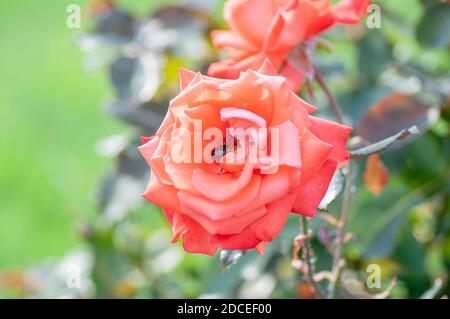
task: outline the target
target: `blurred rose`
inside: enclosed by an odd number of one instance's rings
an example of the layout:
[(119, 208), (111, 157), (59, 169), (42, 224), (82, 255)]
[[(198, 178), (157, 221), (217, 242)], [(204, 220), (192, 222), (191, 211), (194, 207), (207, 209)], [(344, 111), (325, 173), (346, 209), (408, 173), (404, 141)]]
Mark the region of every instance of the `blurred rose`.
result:
[(332, 5), (330, 0), (229, 0), (226, 4), (224, 10), (224, 19), (228, 23), (230, 30), (217, 30), (212, 32), (212, 41), (217, 48), (228, 48), (229, 59), (212, 64), (209, 69), (209, 75), (229, 79), (237, 79), (240, 72), (250, 69), (257, 70), (265, 58), (269, 58), (279, 74), (287, 78), (293, 90), (297, 91), (303, 82), (305, 76), (295, 60), (295, 55), (289, 57), (290, 52), (302, 42), (328, 29), (337, 24), (357, 24), (366, 13), (370, 0), (341, 0), (337, 5)]
[[(275, 71), (267, 59), (258, 72), (249, 70), (235, 80), (222, 80), (187, 71), (181, 71), (181, 82), (182, 92), (170, 102), (168, 113), (155, 136), (144, 139), (144, 143), (139, 149), (151, 168), (152, 173), (149, 184), (143, 195), (149, 201), (162, 207), (174, 233), (173, 242), (182, 237), (185, 251), (195, 253), (214, 254), (218, 248), (231, 250), (256, 248), (261, 253), (266, 243), (274, 239), (283, 227), (290, 211), (312, 217), (327, 188), (339, 162), (348, 160), (348, 154), (345, 145), (351, 129), (347, 127), (315, 118), (308, 115), (316, 109), (302, 100), (291, 91), (286, 79), (274, 75)], [(251, 158), (251, 152), (245, 147), (256, 145), (264, 151)], [(225, 136), (219, 139), (205, 138), (212, 129)], [(246, 138), (237, 140), (240, 130), (251, 133)], [(202, 148), (199, 156), (197, 147)]]

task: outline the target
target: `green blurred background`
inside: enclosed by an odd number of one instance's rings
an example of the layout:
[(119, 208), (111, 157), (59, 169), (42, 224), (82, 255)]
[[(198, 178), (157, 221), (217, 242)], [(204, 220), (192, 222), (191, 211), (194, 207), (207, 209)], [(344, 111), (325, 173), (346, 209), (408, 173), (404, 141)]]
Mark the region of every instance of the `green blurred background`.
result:
[[(93, 187), (98, 179), (104, 174), (109, 161), (97, 155), (94, 148), (95, 141), (110, 134), (122, 132), (124, 126), (102, 112), (101, 103), (112, 94), (107, 79), (103, 72), (88, 73), (82, 68), (83, 54), (74, 43), (75, 30), (66, 27), (67, 5), (76, 3), (85, 8), (88, 1), (44, 1), (20, 0), (20, 1), (0, 1), (0, 70), (1, 74), (0, 89), (0, 167), (0, 268), (28, 265), (44, 257), (59, 255), (81, 243), (74, 230), (75, 216), (93, 214)], [(143, 12), (168, 1), (157, 0), (145, 1), (135, 0), (117, 1), (133, 12)], [(87, 22), (83, 18), (82, 27)]]

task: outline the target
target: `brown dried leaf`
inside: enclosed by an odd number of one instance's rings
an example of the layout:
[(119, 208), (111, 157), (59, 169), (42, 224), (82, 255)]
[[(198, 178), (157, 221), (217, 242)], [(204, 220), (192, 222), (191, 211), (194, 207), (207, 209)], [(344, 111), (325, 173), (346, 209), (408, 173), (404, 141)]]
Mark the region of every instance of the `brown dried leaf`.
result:
[(303, 246), (306, 240), (310, 239), (312, 237), (313, 233), (310, 231), (308, 231), (308, 235), (306, 236), (302, 234), (301, 234), (294, 238), (293, 243), (293, 254), (292, 256), (293, 260), (299, 260), (298, 254), (300, 250)]
[(384, 164), (380, 158), (379, 154), (375, 154), (368, 157), (364, 173), (364, 182), (366, 186), (369, 190), (371, 192), (375, 195), (379, 195), (385, 186), (388, 181), (389, 177), (388, 171)]
[(297, 290), (298, 297), (301, 299), (315, 299), (316, 297), (315, 290), (313, 286), (311, 284), (304, 282), (300, 281), (298, 285)]
[(88, 12), (89, 16), (96, 16), (100, 14), (102, 14), (115, 8), (115, 3), (111, 0), (93, 0), (89, 2), (88, 7)]
[[(369, 143), (374, 143), (393, 135), (404, 129), (417, 125), (421, 131), (425, 131), (436, 118), (438, 113), (436, 109), (427, 107), (420, 102), (416, 97), (401, 93), (395, 93), (385, 97), (381, 100), (369, 108), (362, 118), (356, 130), (357, 134)], [(396, 141), (394, 147), (400, 145), (405, 142)], [(409, 138), (405, 140), (411, 140)]]

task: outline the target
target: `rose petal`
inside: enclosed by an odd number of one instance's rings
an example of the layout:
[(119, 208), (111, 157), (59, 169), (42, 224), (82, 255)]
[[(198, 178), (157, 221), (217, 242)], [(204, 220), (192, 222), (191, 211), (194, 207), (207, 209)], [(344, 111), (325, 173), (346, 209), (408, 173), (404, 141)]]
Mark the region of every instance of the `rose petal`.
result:
[(263, 64), (259, 67), (258, 72), (265, 75), (277, 76), (278, 75), (276, 70), (270, 60), (271, 59), (265, 58)]
[(143, 194), (143, 197), (150, 202), (158, 206), (163, 207), (166, 209), (174, 211), (180, 211), (180, 207), (177, 195), (177, 190), (173, 186), (165, 185), (159, 182), (157, 178), (152, 174), (152, 175), (146, 189)]
[[(320, 1), (290, 1), (292, 2), (283, 8), (283, 15), (286, 22), (284, 29), (280, 36), (277, 46), (286, 50), (289, 50), (304, 40), (311, 25), (315, 24), (320, 10), (317, 8), (323, 4), (317, 3)], [(325, 0), (327, 3), (329, 0)]]
[(308, 130), (301, 140), (301, 145), (302, 169), (302, 176), (301, 178), (303, 183), (315, 175), (320, 168), (327, 159), (333, 147), (332, 145), (326, 143), (320, 139)]
[(224, 11), (224, 17), (232, 29), (250, 42), (261, 47), (262, 44), (265, 38), (270, 25), (276, 14), (278, 9), (275, 1), (271, 0), (236, 0), (234, 1), (229, 1), (225, 4)]
[(296, 68), (288, 61), (286, 61), (286, 63), (280, 72), (280, 75), (286, 78), (287, 79), (292, 91), (297, 92), (299, 91), (301, 87), (305, 80), (305, 76)]
[(166, 142), (159, 142), (162, 140), (156, 135), (145, 144), (137, 148), (139, 151), (147, 162), (147, 163), (151, 168), (154, 176), (162, 183), (171, 185), (170, 177), (165, 173), (165, 164), (160, 154), (165, 152), (166, 146)]
[(141, 136), (141, 143), (144, 144), (145, 144), (151, 140), (154, 136), (149, 137), (145, 136)]
[(263, 175), (261, 185), (258, 193), (256, 197), (243, 211), (239, 212), (239, 214), (244, 214), (247, 212), (275, 201), (285, 196), (295, 184), (298, 184), (298, 181), (291, 180), (295, 177), (297, 178), (301, 177), (293, 173), (295, 170), (287, 167), (281, 167), (276, 174)]
[(239, 34), (231, 31), (223, 30), (215, 30), (211, 32), (211, 38), (213, 43), (217, 48), (232, 47), (238, 49), (250, 51), (257, 51), (258, 47), (242, 38)]
[(184, 208), (183, 214), (187, 215), (201, 225), (209, 234), (214, 235), (233, 235), (241, 233), (247, 227), (266, 214), (267, 209), (263, 206), (244, 214), (239, 216), (233, 216), (229, 218), (220, 220), (212, 220), (199, 213), (189, 209)]
[(174, 224), (179, 224), (177, 233), (174, 228), (175, 235), (174, 238), (182, 236), (183, 242), (183, 249), (188, 252), (193, 253), (198, 253), (203, 254), (214, 255), (219, 247), (214, 242), (214, 238), (209, 234), (198, 224), (194, 221), (188, 217), (183, 216), (177, 213), (174, 213)]
[(325, 142), (334, 146), (329, 155), (329, 158), (338, 161), (343, 161), (348, 160), (349, 154), (346, 148), (346, 144), (350, 134), (352, 130), (352, 128), (333, 122), (313, 117), (311, 117), (311, 123), (310, 130), (319, 138)]
[(225, 107), (220, 110), (220, 116), (223, 122), (232, 119), (243, 119), (249, 121), (253, 123), (258, 127), (262, 127), (262, 128), (266, 127), (266, 123), (265, 119), (259, 116), (254, 113), (247, 110), (237, 108), (233, 107)]
[(159, 137), (155, 135), (149, 138), (148, 138), (144, 144), (138, 147), (138, 149), (141, 154), (147, 162), (149, 166), (150, 165), (153, 154), (154, 154), (159, 142)]
[(317, 112), (317, 108), (310, 104), (305, 101), (293, 93), (291, 95), (292, 98), (291, 101), (292, 104), (298, 106), (296, 107), (304, 109), (308, 114), (315, 112), (316, 110)]
[(259, 240), (268, 242), (273, 240), (278, 234), (281, 231), (287, 220), (289, 212), (290, 212), (295, 200), (296, 196), (296, 192), (293, 192), (267, 205), (267, 214), (263, 217), (250, 226), (250, 227), (256, 236)]
[(200, 105), (187, 109), (185, 109), (184, 112), (190, 119), (198, 121), (201, 126), (203, 132), (209, 128), (213, 128), (218, 129), (225, 132), (225, 125), (222, 121), (220, 117), (220, 109), (216, 107), (209, 105)]
[(302, 183), (292, 210), (294, 212), (306, 216), (315, 216), (317, 208), (328, 189), (331, 180), (336, 170), (337, 162), (333, 160), (327, 160), (317, 173), (311, 178)]
[(299, 130), (297, 128), (291, 121), (287, 121), (282, 124), (272, 128), (279, 130), (279, 141), (271, 139), (271, 147), (274, 147), (273, 143), (278, 143), (279, 147), (279, 164), (299, 168), (301, 167), (300, 142)]
[(184, 68), (181, 68), (179, 72), (180, 84), (180, 89), (183, 90), (191, 83), (198, 73), (188, 70)]
[[(228, 104), (223, 106), (231, 106), (249, 111), (263, 118), (268, 122), (272, 117), (274, 107), (273, 102), (274, 95), (267, 87), (270, 83), (269, 77), (262, 79), (260, 75), (253, 71), (249, 70), (242, 75), (239, 79), (220, 85), (221, 90), (227, 92), (231, 97), (227, 102)], [(280, 77), (270, 77), (273, 82), (280, 81)]]
[(222, 249), (233, 250), (241, 250), (252, 249), (256, 247), (261, 241), (257, 238), (253, 231), (248, 227), (245, 230), (238, 234), (234, 235), (215, 235), (215, 239), (218, 243)]
[(173, 124), (175, 120), (171, 112), (167, 112), (160, 126), (155, 135), (160, 136), (160, 138), (167, 129), (169, 127)]
[(358, 23), (367, 12), (367, 8), (371, 2), (371, 0), (342, 0), (334, 6), (331, 10), (335, 20), (337, 23), (348, 24), (354, 24)]
[(197, 165), (184, 163), (176, 164), (166, 161), (165, 169), (167, 174), (175, 187), (179, 190), (188, 190), (192, 192), (196, 193), (192, 186), (192, 182), (191, 182), (194, 170), (197, 169)]
[(254, 164), (246, 163), (242, 172), (238, 178), (234, 174), (228, 173), (220, 175), (212, 174), (204, 172), (202, 169), (194, 169), (192, 177), (192, 184), (198, 192), (204, 195), (208, 199), (216, 201), (222, 201), (227, 200), (237, 195), (243, 188), (247, 186), (252, 178)]
[(282, 15), (278, 12), (274, 17), (271, 22), (267, 33), (262, 46), (261, 51), (266, 52), (270, 51), (274, 49), (274, 45), (278, 42), (281, 32), (282, 32), (285, 25), (285, 20)]
[(217, 220), (229, 218), (234, 215), (236, 215), (250, 204), (255, 198), (258, 192), (261, 182), (261, 176), (255, 175), (247, 186), (240, 192), (238, 197), (224, 201), (218, 202), (204, 198), (203, 196), (198, 196), (186, 191), (182, 191), (178, 192), (178, 197), (181, 204), (181, 208), (186, 207), (199, 212), (213, 220)]
[(258, 252), (259, 255), (263, 255), (264, 252), (266, 247), (267, 242), (261, 241), (263, 242), (261, 242), (255, 247), (257, 252)]
[[(170, 109), (176, 118), (187, 106), (195, 106), (203, 104), (208, 104), (215, 105), (213, 104), (220, 100), (225, 100), (230, 97), (228, 94), (224, 94), (219, 88), (217, 82), (204, 79), (199, 82), (194, 84), (192, 83), (184, 90), (177, 96), (170, 101)], [(176, 111), (181, 108), (181, 111)]]
[(257, 70), (263, 62), (265, 58), (264, 54), (256, 53), (258, 54), (253, 54), (242, 59), (237, 61), (232, 59), (222, 61), (213, 63), (209, 66), (208, 73), (211, 76), (226, 79), (237, 79), (242, 71), (246, 71), (250, 69)]

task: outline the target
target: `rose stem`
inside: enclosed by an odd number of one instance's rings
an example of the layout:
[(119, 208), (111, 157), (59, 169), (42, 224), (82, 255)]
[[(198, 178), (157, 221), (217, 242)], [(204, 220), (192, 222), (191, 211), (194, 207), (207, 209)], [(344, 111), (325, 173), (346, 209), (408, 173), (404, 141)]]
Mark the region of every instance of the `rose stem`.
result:
[(303, 235), (305, 238), (304, 246), (306, 263), (308, 269), (307, 274), (307, 280), (313, 287), (318, 298), (321, 299), (323, 298), (323, 295), (320, 289), (314, 279), (313, 274), (313, 270), (311, 260), (311, 254), (308, 237), (308, 221), (307, 217), (303, 216), (301, 218)]
[(340, 107), (337, 101), (334, 96), (331, 92), (326, 84), (320, 71), (316, 66), (314, 66), (314, 70), (315, 78), (320, 87), (325, 94), (330, 104), (338, 122), (341, 124), (345, 123), (344, 122), (342, 112)]
[[(346, 167), (344, 192), (342, 205), (339, 217), (339, 222), (337, 228), (337, 241), (336, 250), (333, 256), (333, 262), (332, 271), (334, 279), (330, 282), (327, 297), (331, 299), (335, 298), (340, 280), (341, 273), (345, 265), (345, 262), (342, 257), (345, 235), (345, 229), (350, 209), (350, 205), (352, 193), (352, 186), (353, 180), (351, 163), (349, 162)], [(343, 116), (340, 105), (326, 84), (324, 79), (319, 69), (314, 65), (315, 79), (325, 94), (339, 123), (344, 124)]]
[(333, 267), (332, 271), (334, 279), (330, 282), (328, 292), (328, 298), (335, 299), (341, 273), (345, 265), (345, 261), (342, 259), (342, 255), (343, 247), (345, 243), (345, 229), (350, 209), (350, 205), (352, 194), (352, 189), (353, 177), (352, 170), (350, 162), (346, 165), (346, 171), (344, 183), (345, 183), (343, 197), (343, 201), (341, 209), (339, 218), (339, 222), (337, 226), (337, 241), (336, 250), (333, 256)]

